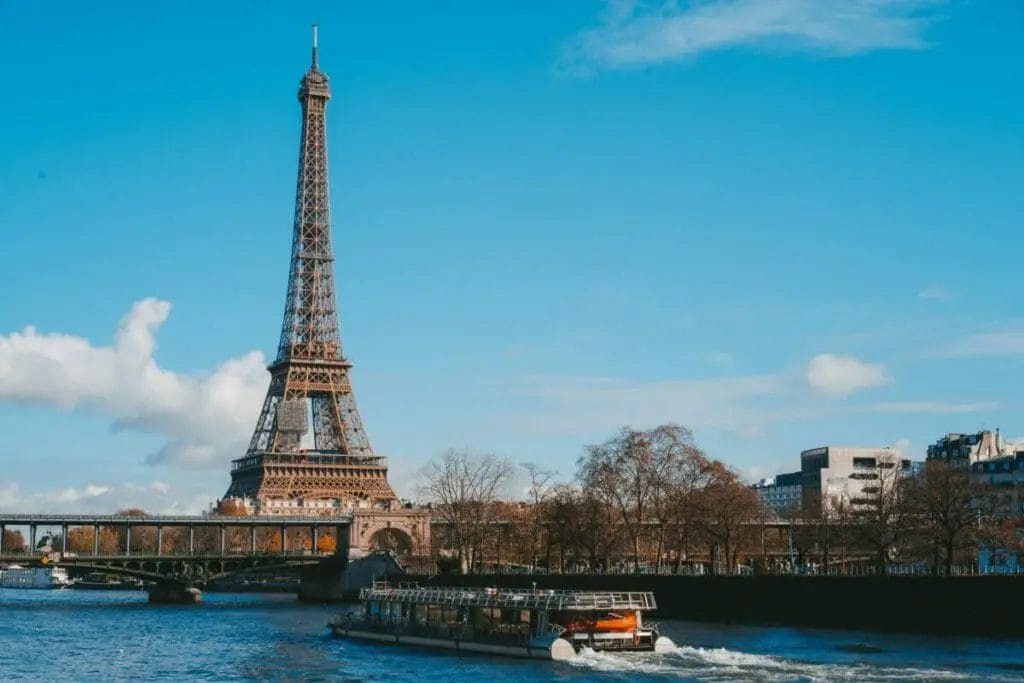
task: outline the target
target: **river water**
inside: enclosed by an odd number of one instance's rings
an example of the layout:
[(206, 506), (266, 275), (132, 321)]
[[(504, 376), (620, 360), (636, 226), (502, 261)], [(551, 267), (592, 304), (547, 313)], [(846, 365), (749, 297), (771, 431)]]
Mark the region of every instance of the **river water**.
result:
[(677, 651), (665, 655), (584, 653), (567, 663), (456, 655), (353, 642), (331, 637), (324, 623), (342, 607), (301, 605), (288, 595), (206, 594), (201, 606), (150, 606), (142, 592), (0, 590), (0, 680), (44, 680), (99, 681), (130, 680), (295, 680), (471, 682), (572, 681), (975, 681), (1024, 681), (1024, 641), (1012, 640), (931, 637), (773, 627), (746, 627), (675, 621), (662, 622), (662, 631), (678, 644)]

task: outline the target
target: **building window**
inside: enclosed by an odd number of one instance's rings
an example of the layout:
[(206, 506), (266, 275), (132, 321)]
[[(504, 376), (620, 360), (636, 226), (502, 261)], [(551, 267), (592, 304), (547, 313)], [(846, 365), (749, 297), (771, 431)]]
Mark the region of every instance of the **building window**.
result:
[(876, 458), (855, 457), (853, 460), (853, 466), (859, 468), (876, 468)]

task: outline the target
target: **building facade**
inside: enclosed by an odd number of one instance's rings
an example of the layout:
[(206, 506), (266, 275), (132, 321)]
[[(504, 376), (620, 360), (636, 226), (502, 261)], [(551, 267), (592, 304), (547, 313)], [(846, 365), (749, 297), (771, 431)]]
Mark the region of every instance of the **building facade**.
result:
[(803, 451), (801, 455), (801, 476), (803, 504), (807, 510), (821, 510), (824, 505), (842, 501), (853, 506), (870, 504), (886, 485), (897, 477), (912, 470), (912, 462), (894, 447), (862, 447), (824, 446)]
[(757, 494), (763, 510), (768, 514), (777, 517), (784, 517), (794, 514), (802, 506), (802, 472), (780, 474), (770, 478), (763, 479), (751, 486)]
[(970, 465), (970, 479), (983, 488), (986, 498), (984, 504), (990, 513), (1001, 518), (1019, 517), (1024, 515), (1024, 449), (1012, 455), (978, 461)]
[(927, 461), (937, 460), (945, 462), (957, 469), (971, 470), (976, 463), (1012, 456), (1019, 450), (1024, 450), (1024, 444), (1004, 441), (998, 429), (995, 432), (984, 430), (973, 434), (950, 433), (939, 439), (927, 448)]

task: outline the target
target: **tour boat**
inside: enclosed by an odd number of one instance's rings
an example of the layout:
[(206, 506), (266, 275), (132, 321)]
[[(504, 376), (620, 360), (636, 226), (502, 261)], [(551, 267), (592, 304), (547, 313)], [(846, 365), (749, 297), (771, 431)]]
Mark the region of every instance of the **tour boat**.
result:
[(93, 572), (84, 577), (73, 582), (70, 587), (75, 589), (90, 590), (143, 590), (146, 586), (141, 579), (134, 577), (112, 575), (100, 572)]
[(22, 567), (18, 565), (11, 565), (5, 568), (0, 568), (0, 588), (60, 589), (68, 587), (72, 582), (65, 569), (57, 567)]
[(471, 652), (557, 660), (569, 659), (585, 648), (596, 650), (667, 652), (676, 648), (670, 639), (660, 635), (656, 625), (643, 623), (642, 613), (656, 609), (654, 594), (649, 592), (629, 592), (441, 587), (393, 587), (378, 584), (361, 590), (362, 611), (340, 615), (328, 622), (335, 634), (355, 639)]

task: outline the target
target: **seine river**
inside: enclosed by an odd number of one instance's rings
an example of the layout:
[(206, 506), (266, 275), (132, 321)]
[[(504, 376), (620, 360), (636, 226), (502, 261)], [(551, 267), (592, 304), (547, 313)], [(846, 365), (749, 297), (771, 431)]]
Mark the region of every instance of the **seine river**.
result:
[(660, 656), (585, 653), (568, 663), (535, 662), (503, 658), (467, 657), (350, 642), (330, 637), (324, 623), (340, 607), (299, 605), (291, 596), (207, 594), (201, 607), (148, 606), (144, 593), (0, 590), (0, 680), (95, 681), (130, 680), (292, 680), (485, 682), (682, 680), (687, 681), (964, 681), (979, 680), (1024, 681), (1024, 641), (922, 637), (859, 632), (825, 631), (773, 627), (740, 627), (672, 621), (662, 623), (663, 631), (679, 645), (678, 651)]

